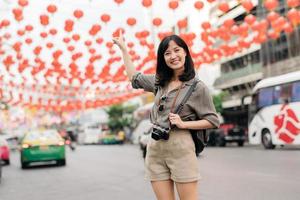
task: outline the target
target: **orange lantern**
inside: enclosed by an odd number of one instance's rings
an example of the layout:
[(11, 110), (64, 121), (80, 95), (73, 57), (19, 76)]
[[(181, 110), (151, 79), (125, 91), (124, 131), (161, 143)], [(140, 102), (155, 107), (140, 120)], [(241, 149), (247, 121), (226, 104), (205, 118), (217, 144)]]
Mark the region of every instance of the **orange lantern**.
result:
[(31, 25), (26, 25), (25, 28), (25, 30), (29, 32), (33, 30), (33, 26)]
[(291, 23), (295, 26), (296, 25), (300, 22), (300, 15), (299, 11), (298, 11), (294, 8), (290, 9), (287, 13), (287, 17)]
[(80, 35), (78, 34), (74, 34), (73, 36), (72, 34), (72, 38), (75, 42), (76, 41), (80, 40)]
[(218, 9), (225, 13), (229, 11), (230, 7), (229, 9), (229, 6), (227, 2), (221, 2), (218, 7)]
[(45, 32), (41, 32), (40, 35), (40, 37), (45, 38), (49, 35)]
[(184, 20), (179, 20), (177, 23), (177, 25), (179, 28), (180, 29), (186, 28), (187, 26), (187, 19), (182, 19)]
[(109, 22), (110, 20), (110, 15), (106, 14), (102, 14), (104, 15), (101, 15), (101, 20), (105, 23)]
[(197, 1), (194, 3), (194, 7), (198, 10), (201, 10), (204, 6), (203, 2), (201, 1)]
[(40, 15), (40, 21), (41, 25), (46, 26), (49, 24), (49, 17), (48, 16), (44, 14), (45, 15)]
[(265, 0), (264, 4), (265, 8), (271, 11), (272, 10), (276, 9), (278, 6), (279, 5), (278, 0)]
[(252, 25), (256, 20), (256, 17), (254, 15), (250, 14), (245, 17), (245, 21), (248, 25)]
[(143, 0), (142, 3), (143, 6), (147, 8), (151, 6), (152, 4), (152, 0)]
[(163, 23), (162, 22), (161, 18), (157, 18), (159, 17), (155, 18), (152, 20), (152, 23), (153, 25), (158, 27), (159, 26)]
[(116, 4), (117, 3), (119, 6), (122, 2), (123, 3), (124, 0), (114, 0)]
[(178, 8), (179, 3), (178, 2), (177, 0), (171, 0), (168, 5), (170, 9), (174, 10), (173, 11)]
[(56, 5), (52, 4), (51, 4), (47, 6), (47, 11), (52, 14), (56, 12), (57, 10), (57, 9)]
[(6, 27), (10, 25), (10, 21), (5, 19), (1, 21), (0, 27), (3, 26), (1, 27)]
[(84, 11), (77, 9), (79, 10), (75, 10), (73, 13), (74, 17), (78, 19), (82, 18), (84, 13), (82, 12)]
[(53, 28), (49, 30), (49, 33), (52, 35), (56, 35), (57, 34), (57, 30)]
[(205, 30), (210, 29), (211, 28), (211, 24), (208, 22), (203, 22), (202, 24), (202, 28)]
[(28, 1), (26, 0), (18, 0), (18, 4), (22, 7), (24, 7), (28, 5)]
[(65, 28), (64, 26), (65, 31), (70, 32), (74, 29), (73, 28), (74, 22), (71, 20), (66, 20), (65, 23)]
[(254, 6), (251, 0), (243, 0), (242, 3), (243, 8), (248, 12), (250, 12), (254, 7)]
[(299, 6), (300, 5), (300, 1), (298, 0), (287, 0), (287, 5), (290, 7), (294, 7), (294, 8)]
[(136, 19), (134, 18), (128, 18), (127, 20), (127, 24), (130, 26), (134, 26), (136, 23)]

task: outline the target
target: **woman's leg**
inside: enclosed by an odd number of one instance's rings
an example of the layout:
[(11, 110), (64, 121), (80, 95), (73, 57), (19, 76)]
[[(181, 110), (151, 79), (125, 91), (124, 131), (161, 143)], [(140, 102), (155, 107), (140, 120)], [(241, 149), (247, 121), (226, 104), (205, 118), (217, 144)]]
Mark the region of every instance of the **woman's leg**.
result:
[(175, 200), (174, 187), (174, 182), (171, 180), (168, 180), (164, 181), (151, 181), (152, 187), (156, 196), (157, 200)]
[(176, 187), (178, 194), (180, 198), (180, 200), (197, 200), (198, 193), (197, 192), (198, 187), (198, 183), (196, 180), (195, 182), (183, 183), (176, 183)]

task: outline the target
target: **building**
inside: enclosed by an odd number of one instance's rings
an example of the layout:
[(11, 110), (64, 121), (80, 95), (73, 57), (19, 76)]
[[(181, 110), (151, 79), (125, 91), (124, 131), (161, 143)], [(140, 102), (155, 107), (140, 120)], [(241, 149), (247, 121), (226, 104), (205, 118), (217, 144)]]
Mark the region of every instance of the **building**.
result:
[[(248, 122), (248, 105), (252, 99), (248, 98), (243, 98), (252, 93), (251, 92), (253, 87), (257, 82), (263, 78), (300, 70), (300, 46), (299, 25), (294, 32), (289, 34), (282, 31), (278, 36), (278, 38), (269, 39), (260, 45), (258, 44), (251, 44), (250, 48), (244, 50), (229, 57), (219, 60), (221, 75), (214, 83), (215, 88), (219, 89), (226, 94), (222, 104), (223, 108), (223, 115), (225, 122), (232, 122), (246, 127)], [(218, 5), (220, 2), (214, 4), (210, 10), (210, 14), (212, 21), (211, 23), (218, 27), (222, 25), (225, 20), (232, 18), (237, 25), (243, 23), (244, 19), (247, 14), (240, 3), (235, 0), (227, 0), (230, 7), (230, 10), (224, 14), (218, 10)], [(259, 20), (265, 19), (269, 13), (263, 6), (264, 1), (260, 0), (253, 0), (252, 2), (254, 6), (250, 13), (254, 15)], [(286, 15), (288, 8), (285, 0), (281, 0), (275, 11), (282, 15)], [(248, 39), (253, 39), (254, 35), (253, 32), (249, 31)], [(236, 38), (231, 38), (231, 43), (236, 42)], [(214, 44), (218, 46), (218, 41)]]

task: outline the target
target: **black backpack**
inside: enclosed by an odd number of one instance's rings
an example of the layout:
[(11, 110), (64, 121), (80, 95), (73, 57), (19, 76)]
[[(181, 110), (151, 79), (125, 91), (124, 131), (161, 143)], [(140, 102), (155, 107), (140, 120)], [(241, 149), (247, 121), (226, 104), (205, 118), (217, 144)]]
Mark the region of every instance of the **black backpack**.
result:
[[(190, 130), (195, 146), (195, 150), (196, 156), (200, 156), (199, 155), (204, 149), (208, 142), (208, 139), (207, 134), (205, 129), (201, 129), (203, 130)], [(195, 79), (192, 85), (191, 85), (184, 98), (178, 107), (175, 109), (174, 114), (179, 114), (183, 108), (184, 105), (187, 101), (191, 95), (198, 82), (196, 79)], [(154, 94), (156, 94), (158, 90), (158, 86), (156, 84)]]

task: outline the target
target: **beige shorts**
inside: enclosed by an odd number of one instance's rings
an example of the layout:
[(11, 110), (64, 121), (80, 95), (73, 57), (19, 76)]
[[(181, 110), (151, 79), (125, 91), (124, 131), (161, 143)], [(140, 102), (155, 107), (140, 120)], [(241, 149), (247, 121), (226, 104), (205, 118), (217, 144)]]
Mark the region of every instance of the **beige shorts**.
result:
[(169, 140), (158, 140), (158, 141), (151, 139), (147, 147), (147, 153), (145, 163), (146, 169), (146, 173), (145, 177), (151, 181), (172, 180), (175, 182), (191, 182), (196, 181), (200, 179), (198, 163), (197, 158), (195, 154), (195, 148), (193, 140), (191, 135), (188, 130), (175, 130), (170, 132)]

